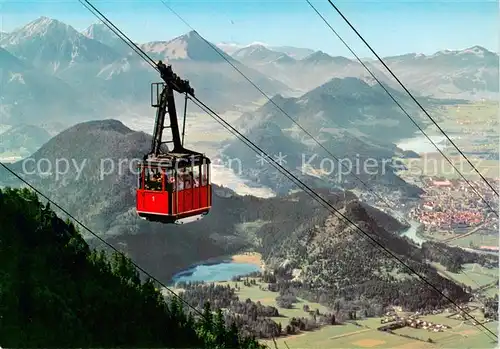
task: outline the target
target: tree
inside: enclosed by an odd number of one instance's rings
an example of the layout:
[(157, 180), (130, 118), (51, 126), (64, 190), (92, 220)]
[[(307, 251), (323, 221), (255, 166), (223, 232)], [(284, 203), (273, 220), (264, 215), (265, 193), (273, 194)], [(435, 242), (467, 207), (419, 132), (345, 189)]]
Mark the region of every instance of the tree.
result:
[(225, 345), (229, 338), (228, 339), (228, 334), (225, 327), (225, 323), (224, 318), (222, 312), (221, 308), (217, 309), (216, 314), (214, 321), (214, 327), (213, 331), (216, 338), (216, 346), (221, 348)]

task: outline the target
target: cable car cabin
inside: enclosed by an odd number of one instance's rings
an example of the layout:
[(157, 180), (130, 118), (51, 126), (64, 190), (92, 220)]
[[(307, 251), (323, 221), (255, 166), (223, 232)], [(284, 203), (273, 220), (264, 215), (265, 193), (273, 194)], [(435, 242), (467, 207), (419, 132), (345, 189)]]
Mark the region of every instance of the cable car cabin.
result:
[[(188, 80), (183, 80), (172, 71), (171, 66), (167, 66), (159, 60), (157, 67), (163, 81), (162, 83), (152, 83), (151, 88), (151, 104), (157, 111), (150, 153), (144, 155), (144, 159), (140, 167), (140, 172), (136, 197), (136, 209), (139, 216), (150, 221), (181, 224), (200, 219), (210, 211), (212, 200), (210, 177), (210, 160), (200, 153), (184, 148), (187, 103), (189, 98), (194, 97), (194, 90), (190, 85)], [(185, 95), (183, 128), (181, 137), (175, 104), (174, 92)], [(165, 129), (170, 129), (172, 138), (168, 141), (163, 141), (163, 134)], [(161, 149), (165, 143), (172, 143), (172, 148)], [(167, 114), (170, 124), (166, 125)]]
[(150, 221), (181, 224), (200, 219), (210, 211), (212, 200), (210, 177), (210, 160), (201, 155), (191, 159), (181, 158), (170, 155), (168, 160), (162, 159), (145, 160), (139, 167), (140, 171), (137, 193), (137, 212), (140, 217)]

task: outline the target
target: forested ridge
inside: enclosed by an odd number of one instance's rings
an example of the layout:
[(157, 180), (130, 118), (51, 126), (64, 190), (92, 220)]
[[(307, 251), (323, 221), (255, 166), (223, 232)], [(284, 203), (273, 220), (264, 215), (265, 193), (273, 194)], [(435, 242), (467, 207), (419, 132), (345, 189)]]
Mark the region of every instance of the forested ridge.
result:
[[(272, 288), (284, 295), (289, 294), (336, 309), (339, 303), (349, 312), (362, 309), (372, 314), (379, 314), (380, 310), (388, 306), (398, 305), (409, 311), (440, 308), (446, 307), (449, 302), (441, 293), (446, 293), (451, 298), (460, 303), (469, 300), (470, 296), (461, 286), (441, 276), (425, 258), (435, 258), (434, 254), (425, 256), (422, 251), (408, 240), (393, 233), (400, 225), (392, 218), (388, 218), (356, 200), (352, 200), (344, 205), (338, 200), (332, 202), (342, 213), (359, 227), (366, 235), (362, 234), (347, 221), (332, 215), (328, 217), (313, 217), (317, 220), (312, 224), (288, 233), (277, 229), (273, 232), (266, 232), (266, 236), (260, 236), (263, 242), (260, 250), (266, 264), (266, 270), (273, 271), (277, 279), (273, 282)], [(415, 273), (422, 275), (440, 290), (440, 293), (420, 282)], [(405, 263), (405, 266), (372, 242), (369, 236)], [(429, 255), (432, 250), (425, 250)], [(294, 270), (298, 273), (293, 277)]]
[(102, 251), (91, 250), (72, 223), (58, 218), (48, 204), (43, 204), (34, 193), (26, 189), (7, 189), (0, 190), (0, 262), (1, 268), (0, 299), (0, 345), (7, 347), (131, 347), (204, 348), (263, 348), (255, 339), (242, 336), (236, 325), (226, 326), (221, 313), (212, 314), (209, 307), (205, 306), (204, 316), (195, 318), (192, 313), (185, 311), (178, 300), (169, 299), (168, 304), (150, 280), (142, 281), (131, 260), (119, 253), (108, 255)]

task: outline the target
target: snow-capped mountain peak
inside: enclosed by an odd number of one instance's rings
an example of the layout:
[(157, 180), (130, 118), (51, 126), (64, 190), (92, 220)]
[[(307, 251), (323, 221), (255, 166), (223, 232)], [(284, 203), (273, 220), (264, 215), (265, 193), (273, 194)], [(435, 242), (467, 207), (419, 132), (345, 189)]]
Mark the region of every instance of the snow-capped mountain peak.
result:
[(57, 20), (46, 17), (41, 17), (33, 21), (7, 35), (0, 41), (0, 45), (19, 58), (27, 60), (37, 66), (45, 68), (52, 67), (52, 71), (55, 72), (78, 62), (83, 63), (97, 62), (106, 63), (110, 63), (119, 57), (115, 51), (102, 43), (84, 36), (72, 27)]
[(487, 54), (491, 54), (492, 52), (488, 50), (483, 47), (477, 45), (469, 48), (467, 48), (458, 52), (460, 54), (472, 54), (482, 58), (483, 57)]
[(233, 53), (233, 57), (238, 59), (239, 58), (245, 58), (254, 55), (258, 55), (265, 54), (273, 52), (264, 46), (260, 44), (256, 44), (254, 45), (249, 45), (242, 48)]
[(471, 47), (460, 50), (455, 50), (447, 49), (436, 52), (433, 56), (454, 55), (474, 55), (478, 57), (478, 58), (482, 58), (486, 56), (487, 55), (491, 55), (496, 53), (490, 51), (483, 47), (478, 45), (476, 45)]
[[(221, 55), (225, 56), (226, 59), (230, 60), (231, 58), (213, 44), (212, 47), (201, 37), (194, 30), (168, 41), (155, 41), (143, 44), (141, 47), (146, 53), (151, 53), (155, 59), (161, 59), (166, 61), (171, 60), (185, 60), (187, 59), (195, 61), (214, 62), (220, 62), (224, 60)], [(219, 51), (215, 53), (214, 48)]]
[(295, 60), (284, 53), (273, 50), (263, 45), (259, 44), (255, 44), (240, 49), (233, 53), (232, 57), (240, 61), (245, 62), (252, 62), (262, 64), (270, 63), (278, 61), (282, 63), (292, 62)]
[(68, 25), (57, 20), (46, 17), (41, 17), (33, 21), (5, 36), (6, 42), (2, 42), (3, 45), (14, 45), (31, 38), (57, 35), (62, 38), (64, 36), (75, 36), (80, 34), (75, 29)]
[(237, 51), (245, 48), (253, 46), (258, 45), (268, 48), (269, 46), (267, 43), (261, 42), (256, 41), (249, 44), (244, 44), (233, 42), (222, 42), (217, 44), (216, 46), (227, 54), (232, 55)]
[(83, 35), (89, 38), (98, 40), (100, 41), (101, 36), (112, 37), (110, 36), (115, 37), (117, 36), (104, 24), (100, 22), (91, 25), (82, 32)]
[(83, 31), (82, 30), (81, 34), (90, 39), (95, 40), (112, 48), (118, 52), (125, 55), (133, 51), (129, 46), (103, 23), (99, 22), (91, 25)]

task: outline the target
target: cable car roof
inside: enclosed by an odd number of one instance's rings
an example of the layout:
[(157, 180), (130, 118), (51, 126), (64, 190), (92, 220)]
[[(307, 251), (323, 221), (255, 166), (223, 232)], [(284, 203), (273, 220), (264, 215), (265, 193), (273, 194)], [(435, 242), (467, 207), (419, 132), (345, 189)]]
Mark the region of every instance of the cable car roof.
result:
[(201, 153), (192, 152), (190, 153), (172, 153), (162, 154), (156, 157), (145, 158), (139, 166), (151, 166), (174, 167), (174, 166), (181, 167), (188, 167), (192, 165), (210, 164), (211, 163), (210, 159)]

